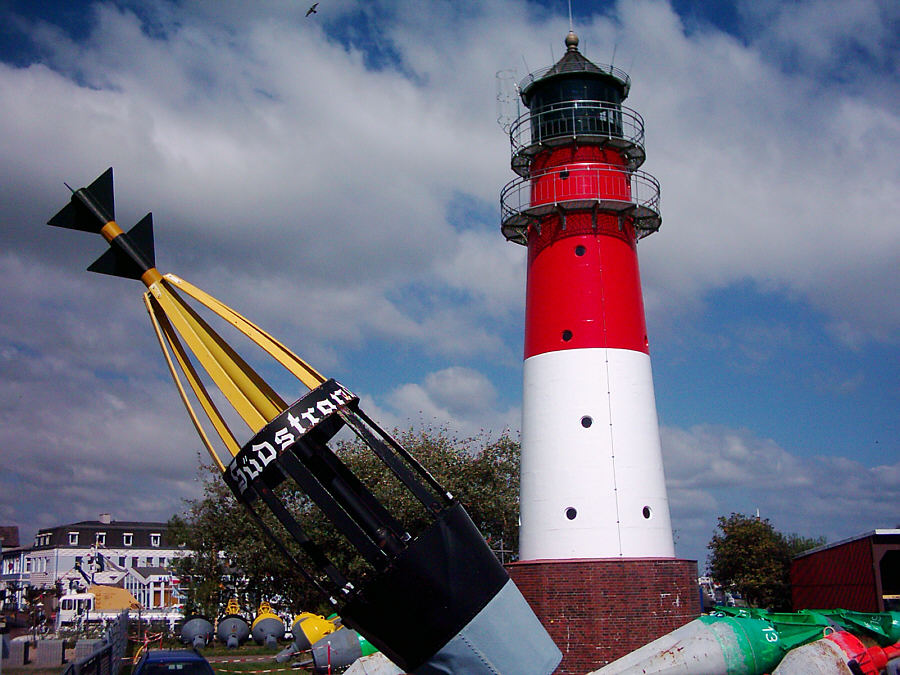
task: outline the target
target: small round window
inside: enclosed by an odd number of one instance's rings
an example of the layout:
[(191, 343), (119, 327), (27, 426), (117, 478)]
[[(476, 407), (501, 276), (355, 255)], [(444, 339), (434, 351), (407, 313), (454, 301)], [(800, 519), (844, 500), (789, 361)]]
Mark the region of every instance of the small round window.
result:
[(586, 251), (586, 250), (585, 246), (581, 245), (577, 245), (575, 248), (575, 252), (576, 256), (581, 256), (585, 255)]
[(568, 507), (565, 511), (566, 518), (570, 520), (574, 520), (576, 518), (577, 514), (577, 510), (573, 507)]
[(581, 417), (581, 425), (585, 428), (589, 428), (592, 426), (593, 420), (591, 416), (586, 416)]
[(566, 342), (570, 341), (573, 337), (573, 335), (572, 331), (567, 329), (562, 332), (562, 340)]
[(642, 510), (642, 514), (645, 520), (646, 519), (650, 519), (652, 515), (652, 514), (651, 510), (649, 506), (644, 506)]

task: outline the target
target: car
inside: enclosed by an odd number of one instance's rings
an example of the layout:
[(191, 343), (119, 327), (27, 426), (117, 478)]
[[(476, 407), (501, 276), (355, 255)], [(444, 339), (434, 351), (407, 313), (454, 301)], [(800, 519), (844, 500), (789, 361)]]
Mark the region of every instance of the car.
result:
[(183, 650), (151, 650), (144, 652), (139, 659), (133, 670), (131, 675), (216, 675), (209, 663), (201, 654), (193, 650), (185, 649)]

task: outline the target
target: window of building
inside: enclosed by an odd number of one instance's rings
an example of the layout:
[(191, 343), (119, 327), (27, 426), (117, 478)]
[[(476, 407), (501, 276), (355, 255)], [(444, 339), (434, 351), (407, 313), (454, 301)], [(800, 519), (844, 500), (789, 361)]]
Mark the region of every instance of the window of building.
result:
[(135, 556), (131, 558), (131, 567), (135, 568), (139, 566), (139, 557)]
[(30, 558), (26, 558), (25, 563), (25, 569), (24, 571), (29, 574), (32, 570), (32, 559)]
[(96, 535), (96, 542), (95, 542), (97, 546), (106, 546), (106, 532), (98, 532)]
[(152, 533), (150, 536), (150, 542), (152, 547), (160, 547), (160, 541), (161, 535), (158, 533)]
[(68, 543), (73, 546), (78, 545), (79, 536), (78, 532), (68, 532)]
[(125, 568), (126, 562), (126, 557), (124, 556), (119, 556), (118, 560), (118, 564), (120, 568)]
[(123, 545), (129, 547), (133, 545), (133, 533), (127, 532), (123, 534)]

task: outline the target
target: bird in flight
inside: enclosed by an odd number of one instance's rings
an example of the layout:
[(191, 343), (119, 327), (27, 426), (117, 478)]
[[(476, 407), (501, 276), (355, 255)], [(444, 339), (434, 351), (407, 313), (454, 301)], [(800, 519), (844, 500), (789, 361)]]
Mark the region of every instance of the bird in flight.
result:
[(317, 13), (317, 9), (316, 9), (319, 3), (317, 2), (316, 2), (308, 9), (305, 16), (307, 17), (311, 15), (312, 14)]

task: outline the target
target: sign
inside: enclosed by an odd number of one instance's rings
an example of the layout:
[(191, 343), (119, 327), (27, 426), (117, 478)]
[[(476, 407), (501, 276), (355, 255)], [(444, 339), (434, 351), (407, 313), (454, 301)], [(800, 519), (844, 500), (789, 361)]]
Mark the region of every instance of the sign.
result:
[(349, 404), (358, 402), (358, 398), (333, 379), (330, 379), (294, 403), (259, 431), (242, 449), (229, 465), (223, 477), (236, 494), (242, 495), (252, 483), (276, 457), (289, 448), (307, 433), (339, 410)]

